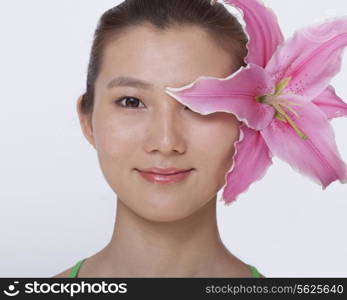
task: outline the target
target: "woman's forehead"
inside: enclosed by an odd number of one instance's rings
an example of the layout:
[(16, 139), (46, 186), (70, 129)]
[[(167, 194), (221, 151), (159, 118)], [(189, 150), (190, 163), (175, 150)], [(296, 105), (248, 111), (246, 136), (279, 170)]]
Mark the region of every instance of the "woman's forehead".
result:
[(146, 26), (142, 27), (138, 26), (131, 30), (127, 30), (123, 36), (108, 44), (106, 48), (101, 72), (106, 81), (121, 76), (146, 78), (150, 82), (159, 80), (163, 85), (165, 82), (170, 85), (178, 80), (186, 83), (194, 80), (199, 76), (211, 76), (222, 77), (230, 75), (231, 72), (237, 69), (236, 61), (231, 54), (227, 52), (216, 44), (212, 38), (202, 29), (192, 27), (178, 29), (174, 28), (163, 31), (153, 30)]

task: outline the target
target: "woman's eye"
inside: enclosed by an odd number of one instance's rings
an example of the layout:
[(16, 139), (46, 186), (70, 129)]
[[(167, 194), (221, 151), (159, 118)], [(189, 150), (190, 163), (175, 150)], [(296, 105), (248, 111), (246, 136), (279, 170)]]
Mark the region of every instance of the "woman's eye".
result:
[[(119, 106), (127, 108), (138, 108), (138, 106), (136, 106), (140, 103), (144, 103), (142, 101), (137, 98), (133, 97), (125, 96), (115, 101)], [(183, 108), (186, 110), (190, 110), (190, 108), (186, 106)]]
[[(134, 97), (123, 97), (116, 101), (117, 105), (122, 106), (120, 107), (131, 108), (138, 108), (137, 105), (141, 102), (142, 104), (142, 101)], [(123, 103), (123, 104), (120, 103), (124, 102)]]

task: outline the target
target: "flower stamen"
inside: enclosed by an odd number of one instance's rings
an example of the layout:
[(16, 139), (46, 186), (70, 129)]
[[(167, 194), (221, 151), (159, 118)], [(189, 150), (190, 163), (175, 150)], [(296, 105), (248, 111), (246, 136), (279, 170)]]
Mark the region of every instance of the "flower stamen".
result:
[(273, 106), (276, 111), (275, 117), (282, 121), (287, 121), (290, 125), (300, 137), (305, 140), (309, 138), (300, 130), (292, 119), (288, 115), (283, 108), (285, 108), (292, 112), (298, 118), (298, 113), (289, 105), (300, 105), (298, 106), (304, 105), (290, 101), (285, 100), (280, 98), (282, 92), (288, 84), (291, 79), (290, 77), (282, 80), (276, 85), (274, 94), (269, 94), (256, 97), (256, 102), (266, 104)]
[(298, 135), (304, 140), (306, 140), (308, 137), (298, 128), (294, 122), (281, 107), (281, 105), (279, 105), (275, 104), (274, 107), (288, 122)]

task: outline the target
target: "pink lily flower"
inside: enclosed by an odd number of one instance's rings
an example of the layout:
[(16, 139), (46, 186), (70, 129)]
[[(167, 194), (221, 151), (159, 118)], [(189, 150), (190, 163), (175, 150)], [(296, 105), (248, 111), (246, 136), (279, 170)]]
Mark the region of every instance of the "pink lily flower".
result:
[(339, 154), (330, 120), (336, 117), (347, 116), (347, 105), (337, 96), (333, 87), (329, 84), (331, 80), (340, 70), (344, 48), (347, 46), (347, 17), (330, 19), (325, 22), (299, 30), (289, 39), (285, 41), (274, 13), (258, 0), (224, 0), (242, 11), (246, 26), (245, 30), (248, 36), (248, 54), (244, 61), (248, 64), (226, 78), (220, 78), (201, 76), (192, 83), (180, 88), (167, 88), (165, 92), (195, 112), (204, 115), (216, 112), (225, 112), (234, 114), (241, 122), (239, 139), (235, 144), (235, 150), (232, 166), (225, 176), (226, 183), (222, 196), (226, 205), (237, 199), (238, 194), (246, 192), (252, 183), (263, 178), (272, 161), (274, 155), (286, 162), (295, 170), (308, 177), (324, 189), (337, 179), (342, 183), (347, 183), (347, 166)]

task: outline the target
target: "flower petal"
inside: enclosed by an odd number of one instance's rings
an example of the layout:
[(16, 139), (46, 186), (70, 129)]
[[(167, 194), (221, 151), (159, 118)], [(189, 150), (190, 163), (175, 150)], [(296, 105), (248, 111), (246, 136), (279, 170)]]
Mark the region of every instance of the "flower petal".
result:
[(259, 131), (270, 123), (274, 116), (275, 110), (270, 106), (256, 102), (256, 96), (274, 92), (274, 84), (272, 80), (264, 70), (264, 69), (256, 65), (250, 64), (246, 67), (242, 67), (237, 71), (224, 79), (213, 77), (200, 77), (192, 83), (180, 88), (166, 88), (166, 93), (170, 95), (178, 101), (188, 107), (192, 110), (204, 115), (216, 112), (225, 112), (234, 114), (239, 121), (245, 122), (247, 126)]
[(222, 197), (226, 205), (229, 204), (236, 199), (239, 194), (248, 190), (249, 186), (254, 182), (263, 178), (268, 168), (272, 163), (272, 156), (259, 131), (252, 130), (243, 124), (240, 128), (240, 139), (235, 144), (235, 150), (233, 164), (229, 171), (226, 174), (226, 185), (224, 188)]
[(305, 140), (301, 139), (299, 136), (288, 123), (275, 119), (268, 127), (261, 131), (261, 133), (272, 153), (288, 163), (293, 169), (302, 173), (309, 177), (315, 182), (322, 185), (324, 190), (332, 181), (338, 180), (342, 183), (347, 183), (347, 166), (340, 157), (335, 140), (333, 129), (324, 113), (310, 101), (305, 105), (297, 107), (298, 117), (290, 112), (287, 112), (296, 124), (309, 138)]
[(292, 77), (284, 91), (289, 91), (307, 97), (311, 101), (322, 93), (328, 86), (330, 81), (340, 70), (342, 59), (343, 50), (347, 45), (347, 17), (342, 18), (331, 19), (323, 23), (305, 28), (296, 32), (293, 37), (289, 39), (277, 49), (265, 69), (272, 75), (273, 79), (277, 82), (285, 78)]
[(346, 117), (347, 115), (347, 103), (346, 103), (339, 97), (336, 94), (334, 87), (330, 85), (324, 92), (312, 101), (312, 103), (313, 103), (319, 107), (326, 115), (329, 120), (334, 118), (341, 117)]
[(247, 63), (254, 63), (264, 68), (270, 59), (278, 46), (283, 42), (284, 38), (278, 23), (277, 18), (273, 11), (265, 6), (261, 1), (255, 0), (227, 0), (225, 1), (238, 9), (241, 9), (246, 25), (246, 32), (248, 35), (249, 41), (247, 46), (249, 51), (245, 61)]

